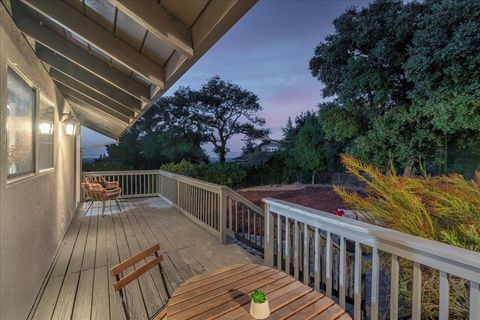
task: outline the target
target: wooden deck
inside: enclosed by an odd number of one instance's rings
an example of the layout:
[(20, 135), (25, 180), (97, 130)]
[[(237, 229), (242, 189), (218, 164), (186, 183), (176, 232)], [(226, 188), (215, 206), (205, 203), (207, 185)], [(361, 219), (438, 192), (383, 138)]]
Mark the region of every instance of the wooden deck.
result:
[[(109, 272), (111, 267), (156, 243), (160, 244), (164, 260), (162, 264), (166, 272), (167, 284), (170, 293), (184, 281), (196, 275), (228, 265), (238, 263), (259, 263), (258, 258), (251, 255), (235, 244), (221, 245), (218, 240), (159, 198), (124, 200), (126, 211), (106, 210), (106, 216), (101, 218), (101, 209), (98, 205), (85, 216), (83, 211), (75, 217), (66, 235), (30, 315), (30, 319), (125, 319), (120, 298), (113, 290), (113, 279)], [(133, 315), (131, 319), (148, 319), (162, 306), (167, 302), (165, 291), (158, 269), (155, 268), (127, 286), (127, 304)]]

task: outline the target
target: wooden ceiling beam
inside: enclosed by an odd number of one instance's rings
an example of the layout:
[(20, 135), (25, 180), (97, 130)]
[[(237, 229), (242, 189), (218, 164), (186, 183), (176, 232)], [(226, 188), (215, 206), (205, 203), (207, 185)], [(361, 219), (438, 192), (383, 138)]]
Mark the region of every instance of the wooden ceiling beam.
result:
[(147, 103), (151, 95), (149, 95), (150, 87), (141, 84), (114, 68), (104, 61), (86, 51), (70, 41), (64, 38), (32, 19), (28, 17), (17, 23), (17, 25), (21, 31), (46, 47), (68, 59), (79, 66), (114, 86)]
[(164, 86), (163, 73), (163, 68), (159, 66), (115, 36), (104, 29), (63, 1), (25, 0), (20, 0), (34, 10), (66, 29), (75, 34), (85, 41), (131, 70), (141, 75), (156, 85), (161, 87)]
[(112, 128), (108, 128), (100, 123), (97, 123), (87, 118), (82, 115), (77, 116), (77, 117), (80, 121), (81, 125), (101, 134), (113, 139), (117, 141), (119, 134), (116, 130), (112, 130)]
[(131, 118), (128, 117), (116, 112), (111, 109), (100, 104), (98, 104), (94, 106), (86, 102), (67, 93), (62, 91), (62, 93), (67, 101), (72, 105), (79, 105), (85, 108), (89, 108), (90, 109), (95, 111), (93, 112), (100, 112), (100, 114), (104, 113), (105, 114), (115, 118), (120, 121), (126, 125), (127, 125), (131, 122)]
[[(58, 87), (60, 88), (67, 87), (74, 91), (78, 93), (76, 96), (78, 98), (82, 98), (82, 100), (94, 106), (100, 104), (124, 116), (131, 118), (135, 118), (136, 113), (113, 101), (95, 92), (89, 88), (80, 83), (64, 74), (54, 69), (50, 69), (50, 74), (51, 78), (58, 83), (63, 85)], [(96, 101), (96, 104), (90, 102), (92, 101)], [(68, 90), (71, 96), (70, 90)]]
[(156, 2), (154, 1), (142, 1), (120, 0), (107, 0), (128, 16), (160, 39), (166, 42), (171, 46), (181, 52), (185, 56), (191, 58), (194, 52), (191, 33), (188, 27), (179, 19)]
[(83, 84), (93, 90), (123, 105), (128, 109), (137, 112), (141, 111), (142, 102), (114, 86), (113, 86), (89, 72), (78, 66), (62, 56), (57, 54), (40, 44), (36, 44), (36, 49), (37, 57), (42, 61), (49, 65), (53, 68), (65, 74)]

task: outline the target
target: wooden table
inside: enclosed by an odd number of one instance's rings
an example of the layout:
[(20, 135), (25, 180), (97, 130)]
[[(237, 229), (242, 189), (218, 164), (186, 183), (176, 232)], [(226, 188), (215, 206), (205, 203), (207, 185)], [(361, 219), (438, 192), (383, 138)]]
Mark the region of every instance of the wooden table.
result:
[(239, 264), (229, 266), (191, 278), (175, 290), (167, 306), (167, 320), (190, 319), (253, 319), (249, 314), (250, 304), (250, 295), (255, 289), (260, 289), (266, 292), (271, 310), (271, 315), (268, 319), (327, 319), (344, 320), (351, 319), (340, 306), (334, 303), (334, 301), (282, 272), (269, 267), (252, 264)]

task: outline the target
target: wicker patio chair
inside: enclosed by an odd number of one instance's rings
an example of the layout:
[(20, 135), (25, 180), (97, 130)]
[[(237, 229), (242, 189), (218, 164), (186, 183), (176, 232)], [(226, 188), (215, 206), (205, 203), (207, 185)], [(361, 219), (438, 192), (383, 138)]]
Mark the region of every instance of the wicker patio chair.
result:
[(85, 178), (85, 182), (90, 183), (97, 183), (101, 185), (106, 189), (109, 190), (119, 188), (119, 182), (117, 181), (108, 181), (102, 176), (86, 176)]
[(88, 212), (92, 207), (94, 201), (92, 199), (91, 194), (90, 196), (89, 184), (85, 182), (81, 182), (81, 187), (84, 191), (85, 199), (85, 203), (88, 204), (87, 211), (86, 209), (85, 214), (86, 216)]
[(88, 188), (88, 192), (92, 202), (97, 201), (101, 201), (103, 205), (102, 212), (102, 217), (104, 216), (105, 210), (105, 204), (108, 200), (111, 209), (111, 202), (113, 199), (116, 203), (120, 211), (122, 210), (119, 200), (119, 196), (121, 195), (121, 188), (110, 189), (108, 190), (104, 188), (101, 184), (97, 183), (86, 183), (86, 187)]

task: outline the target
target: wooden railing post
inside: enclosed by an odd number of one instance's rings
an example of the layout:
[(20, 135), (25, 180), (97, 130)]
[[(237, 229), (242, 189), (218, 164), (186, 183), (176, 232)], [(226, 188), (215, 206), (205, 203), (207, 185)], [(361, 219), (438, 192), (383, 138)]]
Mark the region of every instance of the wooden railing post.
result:
[(227, 242), (227, 189), (226, 187), (222, 187), (220, 192), (219, 199), (219, 227), (220, 239), (219, 239), (222, 244), (226, 244)]
[(265, 236), (264, 255), (264, 263), (266, 266), (273, 267), (274, 263), (274, 214), (270, 211), (270, 207), (268, 203), (265, 203), (265, 227), (264, 229), (265, 233), (264, 238)]

